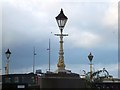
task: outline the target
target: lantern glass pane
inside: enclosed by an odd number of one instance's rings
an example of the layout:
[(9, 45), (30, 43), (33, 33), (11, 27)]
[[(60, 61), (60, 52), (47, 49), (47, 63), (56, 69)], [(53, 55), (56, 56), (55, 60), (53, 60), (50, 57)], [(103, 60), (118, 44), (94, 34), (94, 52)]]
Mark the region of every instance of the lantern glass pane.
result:
[(60, 29), (63, 29), (65, 25), (67, 20), (65, 19), (61, 20), (57, 20), (58, 25)]
[(10, 55), (11, 54), (6, 54), (7, 59), (9, 59)]

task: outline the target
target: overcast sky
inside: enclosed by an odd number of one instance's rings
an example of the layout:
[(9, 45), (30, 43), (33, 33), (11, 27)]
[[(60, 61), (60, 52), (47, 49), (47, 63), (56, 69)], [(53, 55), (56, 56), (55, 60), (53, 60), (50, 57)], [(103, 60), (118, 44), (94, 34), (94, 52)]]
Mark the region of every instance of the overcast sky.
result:
[(54, 36), (54, 34), (59, 33), (59, 29), (55, 18), (60, 12), (61, 7), (63, 9), (64, 13), (68, 18), (68, 20), (64, 29), (64, 33), (66, 33), (70, 36), (64, 38), (64, 57), (66, 68), (72, 71), (72, 72), (76, 72), (80, 74), (83, 74), (82, 70), (89, 71), (89, 61), (87, 57), (91, 51), (94, 56), (93, 61), (93, 70), (96, 71), (101, 69), (106, 68), (110, 74), (116, 77), (118, 76), (118, 5), (117, 0), (113, 1), (114, 0), (94, 1), (96, 0), (88, 1), (90, 0), (85, 1), (81, 0), (79, 1), (75, 1), (51, 0), (3, 0), (2, 9), (2, 43), (0, 42), (2, 46), (2, 57), (3, 65), (2, 63), (3, 70), (3, 74), (6, 61), (5, 51), (9, 48), (12, 53), (10, 59), (10, 73), (19, 73), (32, 72), (33, 52), (33, 47), (35, 47), (37, 55), (35, 57), (35, 65), (36, 65), (35, 69), (41, 69), (45, 72), (48, 67), (48, 50), (47, 52), (49, 37), (51, 41), (51, 70), (54, 71), (57, 69), (57, 65), (59, 48), (59, 37)]

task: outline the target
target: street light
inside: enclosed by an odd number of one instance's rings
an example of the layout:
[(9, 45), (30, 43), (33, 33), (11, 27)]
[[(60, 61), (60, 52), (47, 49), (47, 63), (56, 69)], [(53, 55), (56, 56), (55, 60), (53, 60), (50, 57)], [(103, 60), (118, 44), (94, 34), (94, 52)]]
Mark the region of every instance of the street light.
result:
[(7, 62), (5, 69), (6, 67), (5, 71), (6, 69), (6, 75), (10, 74), (9, 73), (9, 65), (10, 57), (11, 53), (9, 49), (4, 53), (6, 54)]
[(56, 36), (60, 36), (60, 44), (59, 57), (57, 66), (59, 71), (61, 71), (65, 70), (64, 58), (63, 45), (63, 36), (68, 36), (68, 34), (62, 34), (64, 28), (68, 18), (64, 15), (63, 11), (61, 8), (60, 14), (56, 17), (55, 17), (59, 28), (60, 30), (60, 34), (55, 34)]
[(90, 79), (92, 82), (92, 62), (93, 56), (91, 52), (90, 53), (88, 56), (88, 58), (90, 62)]
[(62, 8), (60, 12), (60, 13), (56, 18), (56, 20), (58, 24), (59, 28), (61, 30), (61, 34), (63, 30), (68, 18), (64, 15), (63, 10)]

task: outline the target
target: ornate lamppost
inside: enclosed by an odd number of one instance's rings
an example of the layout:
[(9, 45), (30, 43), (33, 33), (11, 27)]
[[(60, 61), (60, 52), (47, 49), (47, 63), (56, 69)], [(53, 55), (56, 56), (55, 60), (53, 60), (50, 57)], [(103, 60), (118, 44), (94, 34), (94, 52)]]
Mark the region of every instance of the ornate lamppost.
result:
[(90, 62), (90, 81), (92, 81), (92, 62), (93, 56), (91, 52), (90, 53), (88, 56), (88, 58)]
[(11, 53), (9, 49), (5, 52), (6, 56), (6, 59), (7, 57), (6, 62), (7, 62), (6, 65), (5, 70), (7, 76), (9, 73), (9, 65), (10, 57)]
[(59, 55), (57, 67), (58, 67), (58, 71), (62, 71), (65, 70), (64, 58), (63, 45), (63, 36), (68, 36), (68, 34), (63, 34), (63, 30), (68, 18), (64, 15), (62, 8), (60, 12), (60, 13), (56, 18), (57, 23), (60, 30), (60, 34), (55, 34), (56, 36), (60, 36), (60, 44)]

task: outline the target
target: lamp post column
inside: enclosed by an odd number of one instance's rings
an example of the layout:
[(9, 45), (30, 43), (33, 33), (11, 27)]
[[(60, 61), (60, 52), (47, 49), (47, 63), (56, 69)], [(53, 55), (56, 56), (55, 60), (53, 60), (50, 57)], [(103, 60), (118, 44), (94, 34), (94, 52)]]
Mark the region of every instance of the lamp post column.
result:
[(92, 82), (92, 62), (90, 62), (90, 79)]
[(6, 70), (6, 75), (10, 74), (9, 73), (9, 60), (7, 58)]
[(64, 58), (63, 45), (63, 37), (62, 30), (61, 28), (60, 41), (60, 46), (59, 55), (58, 64), (57, 65), (58, 69), (63, 69), (61, 70), (65, 69)]

